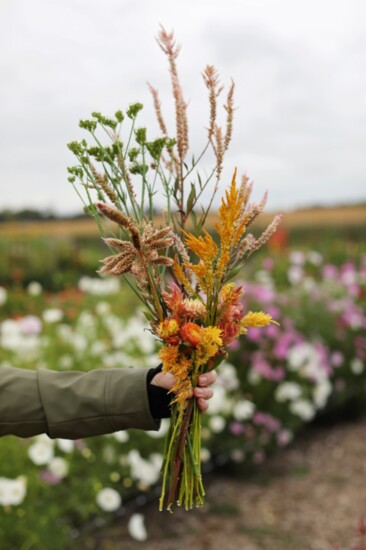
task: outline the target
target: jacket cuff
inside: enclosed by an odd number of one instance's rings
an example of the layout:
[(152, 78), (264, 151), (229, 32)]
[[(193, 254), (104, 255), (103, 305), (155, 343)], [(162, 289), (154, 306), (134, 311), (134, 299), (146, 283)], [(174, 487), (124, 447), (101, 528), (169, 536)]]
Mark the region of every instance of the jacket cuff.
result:
[(58, 372), (45, 369), (38, 369), (38, 384), (43, 407), (47, 419), (48, 429), (48, 435), (52, 438), (62, 438), (75, 439), (109, 433), (130, 428), (136, 428), (146, 430), (158, 430), (161, 424), (153, 418), (150, 411), (147, 390), (147, 368), (128, 368), (95, 370), (88, 372)]
[(150, 384), (155, 375), (162, 372), (162, 363), (159, 366), (148, 371), (147, 380), (147, 384), (148, 394), (150, 409), (153, 418), (157, 419), (168, 418), (171, 416), (171, 412), (170, 403), (172, 399), (171, 393), (167, 390), (157, 386)]

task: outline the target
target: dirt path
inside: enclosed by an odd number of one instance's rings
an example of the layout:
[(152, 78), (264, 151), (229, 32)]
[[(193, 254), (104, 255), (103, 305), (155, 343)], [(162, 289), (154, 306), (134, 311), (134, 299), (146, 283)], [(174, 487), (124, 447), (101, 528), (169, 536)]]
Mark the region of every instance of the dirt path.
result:
[(128, 535), (126, 526), (128, 518), (124, 517), (112, 526), (94, 533), (88, 540), (78, 541), (77, 549), (104, 550), (228, 550), (352, 550), (359, 540), (358, 529), (359, 518), (366, 515), (366, 418), (355, 423), (340, 425), (325, 429), (310, 429), (301, 440), (286, 451), (280, 452), (261, 467), (260, 471), (249, 479), (215, 476), (206, 483), (207, 499), (205, 509), (189, 512), (179, 510), (171, 515), (157, 512), (157, 503), (137, 510), (145, 516), (145, 523), (149, 538), (145, 543), (133, 541)]

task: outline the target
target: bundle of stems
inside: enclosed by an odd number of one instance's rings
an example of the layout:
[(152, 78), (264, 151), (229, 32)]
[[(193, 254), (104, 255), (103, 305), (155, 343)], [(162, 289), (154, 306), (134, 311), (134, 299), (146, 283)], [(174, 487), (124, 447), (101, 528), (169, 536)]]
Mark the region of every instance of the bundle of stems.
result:
[[(80, 127), (87, 131), (92, 141), (73, 141), (68, 146), (77, 159), (77, 164), (69, 168), (69, 178), (84, 204), (86, 212), (93, 216), (112, 254), (102, 260), (101, 273), (122, 276), (144, 305), (151, 331), (163, 345), (159, 353), (163, 366), (163, 372), (173, 373), (175, 382), (172, 391), (170, 431), (167, 436), (162, 471), (163, 476), (160, 509), (170, 509), (175, 502), (189, 508), (204, 505), (204, 491), (200, 469), (201, 437), (201, 415), (192, 391), (197, 383), (198, 375), (218, 366), (226, 354), (226, 346), (252, 326), (262, 326), (275, 321), (265, 313), (245, 312), (241, 301), (243, 289), (231, 282), (248, 257), (266, 243), (282, 219), (278, 215), (258, 239), (247, 233), (247, 228), (264, 209), (266, 194), (259, 204), (249, 202), (252, 186), (245, 175), (238, 186), (235, 171), (229, 188), (222, 199), (215, 224), (216, 238), (212, 237), (205, 228), (222, 173), (224, 156), (231, 142), (234, 107), (233, 103), (234, 83), (230, 85), (224, 106), (226, 120), (224, 130), (217, 122), (217, 101), (223, 89), (214, 66), (207, 66), (202, 75), (208, 91), (209, 117), (206, 139), (201, 152), (188, 163), (189, 141), (187, 107), (178, 75), (176, 62), (179, 51), (172, 34), (161, 28), (157, 41), (168, 60), (175, 111), (175, 136), (170, 138), (162, 112), (158, 91), (149, 85), (161, 136), (149, 142), (146, 128), (137, 126), (137, 118), (143, 106), (139, 103), (131, 104), (125, 114), (118, 110), (112, 118), (94, 111), (91, 119), (80, 121)], [(209, 149), (213, 152), (214, 166), (205, 179), (200, 175), (199, 164)], [(157, 206), (155, 196), (160, 188), (166, 200), (162, 216), (156, 216)], [(104, 145), (103, 134), (107, 136), (108, 144)], [(130, 121), (126, 129), (126, 119)]]

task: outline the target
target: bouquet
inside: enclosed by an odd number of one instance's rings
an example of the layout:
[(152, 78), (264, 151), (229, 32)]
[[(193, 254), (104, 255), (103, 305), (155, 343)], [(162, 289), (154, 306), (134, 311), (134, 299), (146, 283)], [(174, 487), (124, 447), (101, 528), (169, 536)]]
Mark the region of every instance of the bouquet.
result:
[[(156, 115), (161, 133), (159, 138), (149, 142), (146, 127), (136, 127), (137, 117), (143, 106), (139, 103), (131, 104), (126, 112), (118, 111), (110, 119), (95, 111), (90, 120), (80, 120), (80, 127), (88, 131), (93, 141), (90, 145), (85, 139), (67, 145), (77, 158), (78, 164), (69, 168), (69, 181), (73, 184), (84, 203), (86, 211), (94, 217), (112, 254), (103, 259), (100, 273), (121, 276), (144, 304), (151, 331), (162, 344), (159, 354), (164, 372), (173, 374), (175, 382), (172, 389), (170, 429), (166, 437), (162, 474), (162, 488), (159, 509), (171, 509), (174, 504), (184, 505), (187, 510), (204, 504), (204, 490), (201, 473), (201, 414), (192, 393), (199, 375), (217, 367), (226, 356), (227, 346), (251, 327), (261, 327), (275, 322), (268, 314), (261, 312), (245, 312), (241, 300), (245, 289), (232, 281), (250, 255), (266, 243), (282, 219), (278, 214), (258, 239), (246, 230), (265, 207), (266, 194), (259, 204), (250, 203), (252, 185), (245, 175), (238, 185), (236, 169), (231, 182), (222, 199), (213, 227), (208, 227), (212, 216), (210, 212), (221, 179), (224, 157), (232, 136), (234, 82), (230, 86), (225, 105), (226, 117), (225, 132), (217, 121), (217, 103), (222, 90), (215, 67), (207, 66), (202, 76), (209, 93), (209, 122), (206, 141), (200, 154), (187, 162), (189, 147), (187, 109), (177, 71), (176, 60), (179, 50), (172, 35), (162, 28), (157, 41), (168, 58), (175, 107), (176, 135), (169, 137), (157, 90), (150, 85)], [(205, 179), (198, 167), (202, 157), (211, 150), (215, 165)], [(156, 214), (158, 203), (155, 197), (160, 191), (165, 203), (161, 216)], [(108, 136), (109, 145), (102, 144), (102, 132)], [(198, 212), (199, 199), (206, 201)], [(207, 196), (210, 182), (214, 188)], [(125, 117), (131, 121), (126, 129)], [(115, 224), (106, 226), (108, 220)]]

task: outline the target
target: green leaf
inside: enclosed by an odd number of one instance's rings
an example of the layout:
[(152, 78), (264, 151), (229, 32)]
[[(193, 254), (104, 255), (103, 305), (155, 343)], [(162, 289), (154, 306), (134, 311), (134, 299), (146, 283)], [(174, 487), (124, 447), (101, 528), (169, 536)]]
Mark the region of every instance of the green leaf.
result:
[(225, 278), (225, 282), (227, 282), (231, 280), (238, 274), (242, 267), (242, 265), (239, 265), (237, 266), (231, 270)]
[(143, 311), (144, 316), (145, 316), (148, 321), (154, 321), (155, 319), (155, 317), (151, 312), (147, 311)]
[(200, 175), (197, 171), (197, 176), (200, 189), (201, 191), (202, 189), (202, 180)]
[(191, 189), (187, 202), (187, 213), (189, 213), (191, 211), (196, 198), (196, 192), (195, 187), (193, 183), (191, 183)]

